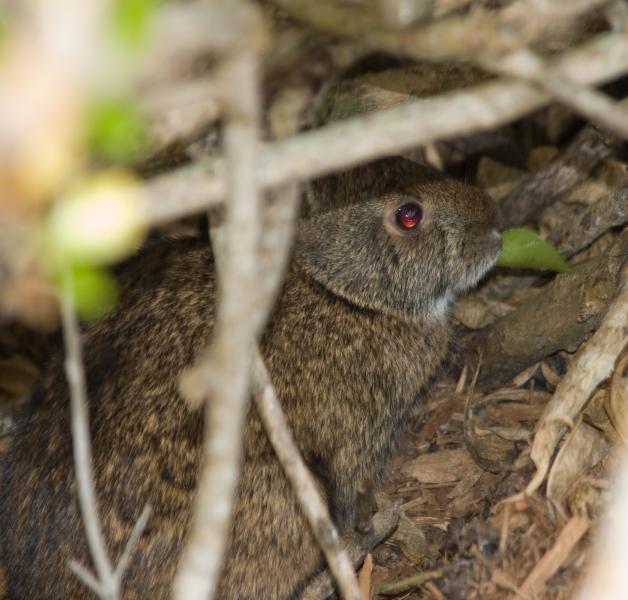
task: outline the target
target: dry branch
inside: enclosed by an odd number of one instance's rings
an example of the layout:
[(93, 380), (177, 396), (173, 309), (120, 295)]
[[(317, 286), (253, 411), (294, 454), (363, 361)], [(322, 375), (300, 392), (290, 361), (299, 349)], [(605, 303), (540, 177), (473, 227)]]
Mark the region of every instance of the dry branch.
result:
[(443, 569), (431, 571), (425, 571), (415, 575), (397, 581), (387, 582), (380, 589), (381, 594), (401, 594), (409, 592), (421, 586), (428, 581), (432, 579), (439, 579), (443, 574)]
[(171, 85), (163, 86), (140, 99), (140, 105), (149, 122), (150, 155), (157, 154), (176, 141), (183, 139), (191, 139), (219, 117), (221, 110), (219, 95), (214, 77), (208, 76), (185, 82), (179, 82), (175, 88)]
[(208, 600), (215, 592), (231, 522), (232, 503), (238, 479), (244, 420), (247, 405), (250, 361), (256, 333), (262, 321), (263, 310), (253, 304), (247, 291), (254, 286), (257, 276), (257, 252), (261, 225), (258, 188), (255, 176), (257, 154), (259, 117), (258, 60), (253, 52), (243, 50), (226, 61), (224, 74), (229, 92), (225, 131), (225, 148), (228, 170), (226, 175), (231, 198), (227, 206), (225, 225), (225, 251), (219, 286), (219, 293), (213, 341), (195, 368), (188, 372), (182, 384), (188, 398), (205, 400), (205, 437), (203, 447), (204, 462), (198, 485), (190, 536), (181, 558), (180, 565), (174, 584), (175, 597), (181, 600)]
[[(513, 120), (544, 105), (552, 98), (534, 85), (518, 81), (496, 81), (426, 99), (415, 100), (404, 105), (334, 123), (289, 139), (260, 145), (257, 181), (261, 188), (270, 188), (287, 182), (315, 177), (356, 165), (361, 162), (397, 153), (440, 139), (482, 131)], [(221, 159), (203, 161), (156, 178), (147, 183), (146, 222), (156, 224), (201, 211), (223, 199), (226, 192), (224, 176), (225, 166)], [(599, 36), (578, 50), (565, 53), (551, 67), (581, 85), (598, 84), (628, 72), (628, 36), (610, 33)], [(594, 133), (589, 131), (590, 143), (597, 149)], [(587, 145), (583, 143), (578, 150), (584, 152)]]
[(139, 87), (147, 87), (156, 83), (175, 79), (189, 72), (195, 61), (216, 53), (235, 52), (244, 48), (258, 51), (264, 46), (265, 34), (256, 11), (252, 11), (245, 3), (226, 0), (219, 0), (212, 2), (194, 0), (186, 3), (169, 3), (157, 12), (157, 19), (151, 28), (150, 51), (145, 58), (136, 77)]

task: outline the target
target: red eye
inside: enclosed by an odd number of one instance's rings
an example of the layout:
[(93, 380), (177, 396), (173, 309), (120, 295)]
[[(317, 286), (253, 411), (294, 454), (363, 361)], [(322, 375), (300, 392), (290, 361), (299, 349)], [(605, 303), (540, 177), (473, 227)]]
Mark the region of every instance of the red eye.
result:
[(421, 207), (415, 203), (406, 203), (399, 206), (396, 210), (395, 216), (397, 225), (403, 230), (413, 230), (420, 224), (423, 217)]

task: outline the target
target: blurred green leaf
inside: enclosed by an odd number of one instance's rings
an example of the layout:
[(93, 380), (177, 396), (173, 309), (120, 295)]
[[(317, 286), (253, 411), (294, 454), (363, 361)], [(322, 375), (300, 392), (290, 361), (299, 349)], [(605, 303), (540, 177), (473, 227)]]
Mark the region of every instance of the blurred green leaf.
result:
[(82, 266), (74, 266), (72, 269), (73, 291), (76, 309), (80, 317), (87, 320), (101, 317), (114, 307), (118, 298), (118, 286), (114, 277), (108, 272), (101, 268)]
[(539, 237), (537, 233), (528, 228), (513, 228), (502, 231), (502, 249), (497, 264), (498, 266), (514, 268), (522, 268), (553, 271), (558, 272), (571, 272), (571, 267), (560, 255), (554, 246), (545, 240)]
[(128, 161), (138, 157), (145, 146), (147, 137), (146, 122), (134, 103), (127, 98), (110, 98), (96, 100), (90, 108), (87, 121), (88, 141), (90, 148), (97, 156), (114, 161)]
[(161, 0), (115, 0), (113, 7), (113, 27), (114, 35), (128, 48), (136, 48), (142, 45), (146, 37), (151, 19), (155, 13), (157, 8)]

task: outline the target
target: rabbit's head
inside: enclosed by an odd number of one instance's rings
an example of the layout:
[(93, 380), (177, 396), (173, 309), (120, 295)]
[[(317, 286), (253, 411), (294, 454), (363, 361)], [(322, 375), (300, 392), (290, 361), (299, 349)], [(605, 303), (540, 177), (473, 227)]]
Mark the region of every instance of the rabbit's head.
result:
[[(502, 243), (497, 227), (497, 213), (491, 199), (479, 189), (462, 184), (439, 173), (403, 159), (386, 159), (336, 178), (337, 206), (329, 204), (301, 224), (297, 249), (297, 259), (311, 276), (334, 293), (361, 307), (380, 311), (416, 322), (434, 321), (444, 318), (455, 295), (473, 286), (495, 263)], [(328, 193), (333, 189), (328, 184), (320, 188)]]

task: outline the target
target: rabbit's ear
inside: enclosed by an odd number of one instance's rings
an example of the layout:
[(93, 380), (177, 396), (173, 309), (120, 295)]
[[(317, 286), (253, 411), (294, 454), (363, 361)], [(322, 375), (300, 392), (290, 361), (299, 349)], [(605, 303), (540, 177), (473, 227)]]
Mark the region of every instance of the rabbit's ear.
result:
[(390, 193), (404, 193), (410, 191), (405, 188), (405, 182), (412, 181), (424, 182), (443, 179), (442, 175), (417, 163), (397, 157), (389, 157), (321, 178), (308, 183), (306, 193), (309, 215), (325, 212), (355, 203), (363, 202), (371, 198), (380, 197)]

